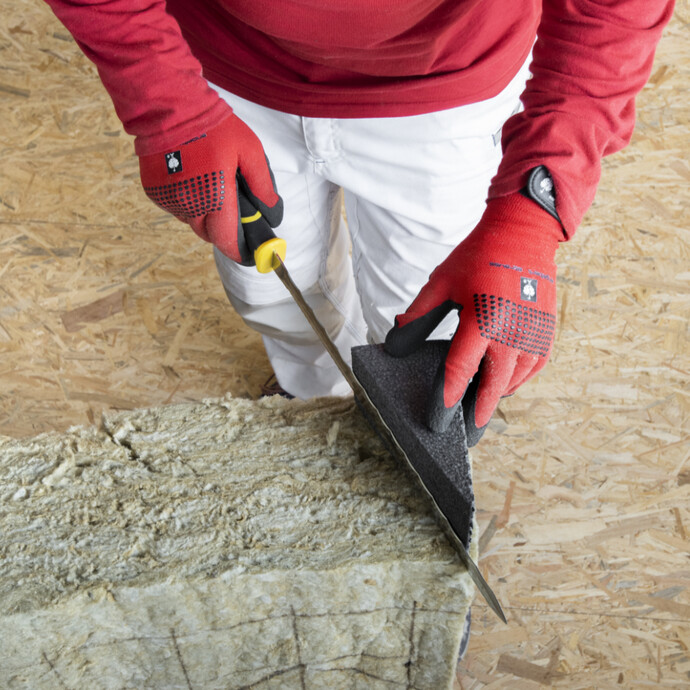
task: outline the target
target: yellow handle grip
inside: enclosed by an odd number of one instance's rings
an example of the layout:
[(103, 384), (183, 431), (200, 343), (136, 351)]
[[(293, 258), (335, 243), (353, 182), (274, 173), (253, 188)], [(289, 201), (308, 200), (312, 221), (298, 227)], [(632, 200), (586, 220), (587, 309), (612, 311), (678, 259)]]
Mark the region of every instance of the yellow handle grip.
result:
[(256, 265), (257, 271), (261, 273), (268, 273), (274, 270), (279, 264), (277, 256), (284, 261), (286, 253), (286, 241), (278, 237), (274, 237), (261, 244), (254, 252), (254, 257)]
[(279, 264), (276, 255), (284, 261), (286, 253), (286, 242), (281, 238), (276, 237), (272, 229), (259, 211), (252, 208), (255, 212), (250, 215), (244, 215), (240, 217), (248, 247), (252, 250), (257, 270), (261, 273), (268, 273), (274, 270)]

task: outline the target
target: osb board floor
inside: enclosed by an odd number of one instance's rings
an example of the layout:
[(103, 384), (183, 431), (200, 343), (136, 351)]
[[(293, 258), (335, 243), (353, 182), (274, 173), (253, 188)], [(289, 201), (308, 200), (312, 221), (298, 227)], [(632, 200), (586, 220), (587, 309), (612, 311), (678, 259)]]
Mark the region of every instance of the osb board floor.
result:
[[(689, 1), (682, 0), (659, 48), (651, 81), (639, 98), (638, 123), (632, 145), (606, 162), (597, 199), (573, 242), (559, 250), (559, 327), (554, 355), (545, 372), (506, 402), (473, 457), (483, 552), (480, 564), (507, 610), (509, 626), (500, 625), (479, 599), (474, 606), (474, 635), (456, 683), (461, 688), (533, 688), (681, 687), (690, 685), (690, 445), (688, 441), (688, 180)], [(0, 0), (0, 353), (0, 433), (19, 437), (99, 420), (100, 411), (196, 400), (219, 395), (255, 396), (270, 370), (258, 337), (245, 328), (226, 303), (207, 245), (149, 203), (139, 188), (137, 161), (92, 67), (39, 0)]]

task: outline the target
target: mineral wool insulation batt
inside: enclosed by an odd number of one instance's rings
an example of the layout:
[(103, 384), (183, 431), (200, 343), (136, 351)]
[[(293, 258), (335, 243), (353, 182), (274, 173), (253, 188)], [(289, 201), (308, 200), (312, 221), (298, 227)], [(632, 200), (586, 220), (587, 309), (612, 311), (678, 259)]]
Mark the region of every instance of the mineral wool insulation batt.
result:
[(450, 689), (463, 621), (474, 589), (469, 578), (430, 513), (425, 499), (372, 433), (351, 400), (323, 399), (308, 403), (272, 398), (263, 400), (225, 399), (107, 415), (101, 428), (73, 428), (63, 434), (47, 434), (27, 440), (0, 439), (0, 677), (7, 688), (367, 688)]

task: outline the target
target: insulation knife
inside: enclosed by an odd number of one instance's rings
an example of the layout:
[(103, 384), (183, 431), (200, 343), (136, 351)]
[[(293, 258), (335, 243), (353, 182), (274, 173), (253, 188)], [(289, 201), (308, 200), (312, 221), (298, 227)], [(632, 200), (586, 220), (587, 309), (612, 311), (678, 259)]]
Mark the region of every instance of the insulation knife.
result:
[(276, 237), (271, 227), (258, 210), (254, 208), (246, 197), (240, 193), (240, 216), (248, 247), (254, 256), (257, 270), (262, 273), (274, 272), (289, 292), (351, 388), (367, 420), (379, 434), (393, 454), (404, 462), (420, 488), (429, 500), (438, 523), (461, 559), (478, 590), (491, 608), (502, 621), (506, 623), (506, 617), (496, 596), (467, 551), (461, 539), (452, 526), (391, 431), (372, 402), (367, 392), (344, 359), (294, 282), (284, 264), (286, 244), (283, 239)]

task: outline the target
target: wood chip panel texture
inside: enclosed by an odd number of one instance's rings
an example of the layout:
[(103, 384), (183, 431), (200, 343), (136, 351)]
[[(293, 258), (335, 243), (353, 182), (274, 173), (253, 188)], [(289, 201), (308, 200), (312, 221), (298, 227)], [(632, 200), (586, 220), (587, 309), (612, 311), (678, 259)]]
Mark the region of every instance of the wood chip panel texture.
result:
[[(474, 482), (484, 554), (479, 562), (506, 608), (510, 625), (503, 627), (479, 600), (474, 607), (473, 636), (457, 682), (465, 689), (683, 687), (690, 683), (690, 468), (689, 419), (690, 209), (690, 79), (690, 0), (678, 0), (673, 18), (659, 46), (650, 81), (638, 98), (636, 131), (629, 147), (605, 161), (597, 198), (572, 242), (558, 249), (558, 318), (555, 348), (549, 366), (512, 398), (506, 400), (474, 453)], [(101, 411), (201, 400), (212, 395), (255, 396), (270, 372), (260, 341), (228, 307), (207, 245), (150, 203), (139, 186), (137, 160), (95, 72), (44, 3), (38, 0), (0, 0), (0, 116), (0, 404), (0, 433), (20, 437), (99, 420)]]

